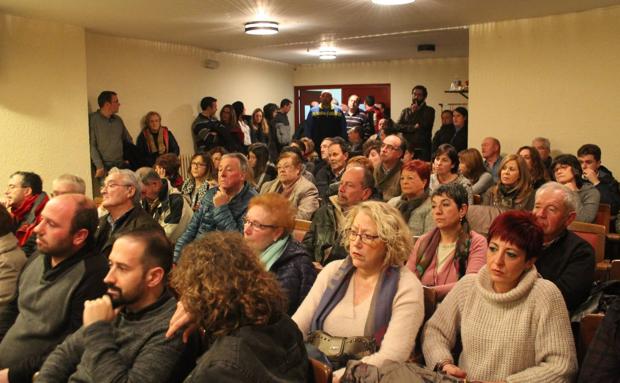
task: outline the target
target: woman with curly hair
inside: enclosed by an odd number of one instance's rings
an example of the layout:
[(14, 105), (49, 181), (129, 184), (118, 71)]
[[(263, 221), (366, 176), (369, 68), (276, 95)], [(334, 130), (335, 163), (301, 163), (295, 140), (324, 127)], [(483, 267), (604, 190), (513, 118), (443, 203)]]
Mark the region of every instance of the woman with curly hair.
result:
[(178, 156), (180, 152), (179, 146), (172, 132), (166, 127), (161, 125), (161, 116), (158, 112), (150, 111), (145, 116), (142, 130), (136, 141), (136, 145), (140, 158), (140, 166), (153, 167), (158, 156), (168, 153), (173, 153)]
[(484, 265), (484, 258), (487, 248), (487, 241), (482, 235), (470, 230), (466, 218), (468, 208), (467, 193), (462, 185), (454, 183), (440, 186), (431, 194), (431, 212), (436, 228), (420, 237), (416, 243), (407, 263), (408, 267), (419, 277), (423, 285), (434, 289), (437, 293), (438, 299), (443, 299), (456, 283), (460, 279), (466, 274), (475, 273)]
[[(395, 208), (383, 202), (367, 201), (354, 206), (345, 218), (343, 243), (348, 254), (346, 258), (328, 263), (319, 274), (312, 288), (293, 318), (308, 341), (326, 355), (337, 371), (335, 375), (337, 379), (343, 374), (347, 360), (354, 359), (379, 367), (388, 361), (403, 362), (409, 358), (424, 316), (423, 291), (421, 283), (410, 270), (403, 266), (412, 246), (412, 237), (406, 224)], [(338, 342), (346, 337), (342, 351), (336, 352), (331, 348), (332, 342)], [(360, 347), (349, 347), (345, 345), (356, 345)]]
[(504, 209), (531, 210), (534, 206), (535, 193), (530, 182), (530, 174), (526, 164), (523, 158), (516, 154), (508, 154), (502, 161), (500, 165), (500, 177), (497, 184), (482, 195), (482, 205), (498, 207)]
[(227, 232), (211, 232), (185, 247), (179, 264), (172, 273), (171, 284), (180, 295), (180, 302), (172, 319), (168, 336), (189, 323), (193, 323), (202, 329), (209, 344), (208, 349), (197, 362), (196, 367), (184, 382), (272, 382), (276, 381), (297, 382), (307, 382), (309, 366), (301, 332), (285, 313), (286, 300), (274, 275), (267, 271), (254, 252), (245, 242), (239, 233)]

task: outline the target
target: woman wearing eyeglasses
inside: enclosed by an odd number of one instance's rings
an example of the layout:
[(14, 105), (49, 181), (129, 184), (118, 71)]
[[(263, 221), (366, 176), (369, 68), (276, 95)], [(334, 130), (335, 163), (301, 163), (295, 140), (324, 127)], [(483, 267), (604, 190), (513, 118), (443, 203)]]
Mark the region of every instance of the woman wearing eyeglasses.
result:
[(201, 201), (209, 188), (217, 184), (217, 171), (214, 169), (210, 156), (204, 153), (198, 153), (191, 158), (190, 167), (190, 171), (187, 178), (181, 188), (181, 193), (189, 199), (190, 205), (194, 211), (198, 210)]
[(438, 299), (443, 299), (456, 283), (460, 279), (466, 274), (475, 273), (484, 265), (487, 248), (487, 241), (482, 235), (470, 230), (466, 218), (468, 207), (466, 190), (460, 184), (449, 184), (440, 186), (431, 195), (431, 213), (436, 226), (433, 230), (421, 236), (416, 243), (407, 263), (408, 267), (419, 277), (423, 285), (435, 289)]
[(288, 298), (288, 314), (292, 316), (308, 293), (316, 278), (316, 272), (312, 264), (310, 255), (306, 251), (291, 235), (295, 225), (295, 210), (284, 196), (276, 193), (268, 193), (263, 195), (256, 196), (251, 199), (248, 206), (248, 211), (244, 220), (244, 237), (247, 243), (259, 256), (266, 270), (270, 271), (275, 274)]
[[(336, 380), (342, 375), (347, 360), (356, 359), (380, 367), (387, 361), (405, 362), (413, 350), (416, 337), (424, 316), (423, 290), (420, 282), (410, 270), (403, 265), (412, 247), (412, 237), (406, 223), (395, 208), (383, 202), (367, 201), (357, 205), (348, 213), (344, 226), (344, 245), (349, 254), (345, 259), (331, 262), (321, 271), (308, 295), (293, 317), (303, 334), (305, 340), (316, 347), (327, 356), (334, 366)], [(343, 352), (334, 352), (333, 345)]]

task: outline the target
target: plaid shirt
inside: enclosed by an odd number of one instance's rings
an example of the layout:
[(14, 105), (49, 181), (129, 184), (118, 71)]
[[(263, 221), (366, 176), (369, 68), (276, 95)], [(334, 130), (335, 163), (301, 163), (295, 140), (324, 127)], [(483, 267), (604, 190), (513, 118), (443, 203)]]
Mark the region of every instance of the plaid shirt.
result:
[(618, 297), (609, 307), (603, 320), (595, 335), (595, 336), (589, 347), (580, 372), (579, 383), (596, 382), (620, 382), (620, 297)]

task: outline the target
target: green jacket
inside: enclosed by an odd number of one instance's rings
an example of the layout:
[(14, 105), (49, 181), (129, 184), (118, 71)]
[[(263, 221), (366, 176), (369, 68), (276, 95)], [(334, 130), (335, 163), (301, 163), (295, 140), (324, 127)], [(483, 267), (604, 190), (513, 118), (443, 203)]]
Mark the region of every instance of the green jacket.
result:
[(341, 242), (342, 234), (336, 218), (336, 209), (341, 209), (337, 204), (337, 196), (328, 197), (326, 204), (318, 209), (314, 214), (310, 229), (303, 238), (302, 244), (313, 257), (313, 261), (319, 262), (320, 264), (324, 265), (334, 260), (346, 258), (348, 254)]

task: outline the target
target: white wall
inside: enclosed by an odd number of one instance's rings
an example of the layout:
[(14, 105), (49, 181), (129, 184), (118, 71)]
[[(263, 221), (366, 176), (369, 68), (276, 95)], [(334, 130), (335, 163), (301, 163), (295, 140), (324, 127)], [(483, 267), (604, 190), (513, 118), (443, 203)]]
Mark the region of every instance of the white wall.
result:
[(443, 93), (450, 87), (450, 83), (455, 79), (466, 80), (468, 76), (468, 58), (448, 58), (446, 59), (420, 59), (350, 63), (334, 63), (311, 65), (303, 65), (296, 68), (293, 79), (295, 86), (316, 85), (391, 83), (391, 103), (392, 117), (395, 121), (399, 117), (401, 110), (411, 104), (411, 89), (418, 84), (426, 85), (429, 93), (427, 103), (436, 109), (436, 120), (434, 126), (434, 131), (440, 127), (440, 103), (444, 104), (446, 109), (448, 103), (467, 103), (466, 99), (459, 95)]
[(57, 23), (34, 20), (0, 13), (0, 145), (2, 152), (0, 168), (0, 188), (3, 192), (9, 175), (18, 170), (33, 171), (42, 176), (45, 190), (51, 190), (51, 180), (62, 173), (70, 172), (88, 180), (90, 176), (86, 92), (85, 34), (82, 28)]
[[(140, 121), (148, 111), (154, 110), (162, 114), (162, 124), (170, 128), (179, 142), (182, 153), (193, 153), (193, 144), (190, 129), (191, 123), (200, 110), (199, 105), (201, 97), (210, 96), (217, 98), (219, 107), (239, 100), (244, 101), (248, 115), (257, 107), (262, 108), (268, 101), (278, 104), (282, 98), (293, 99), (293, 69), (289, 65), (230, 54), (218, 54), (202, 49), (181, 45), (115, 37), (87, 32), (86, 41), (88, 99), (91, 110), (97, 110), (97, 96), (103, 90), (117, 91), (121, 105), (119, 113), (135, 140), (141, 128)], [(214, 59), (220, 62), (219, 68), (214, 70), (205, 68), (203, 64), (208, 59)], [(289, 118), (295, 116), (291, 111)]]
[(584, 12), (539, 18), (490, 23), (472, 26), (470, 30), (470, 125), (469, 136), (471, 145), (490, 135), (500, 138), (504, 152), (513, 152), (521, 145), (529, 144), (534, 136), (546, 136), (552, 141), (552, 150), (575, 154), (580, 145), (587, 143), (597, 143), (603, 150), (603, 162), (619, 174), (620, 170), (619, 138), (617, 134), (620, 81), (620, 7), (611, 7)]

